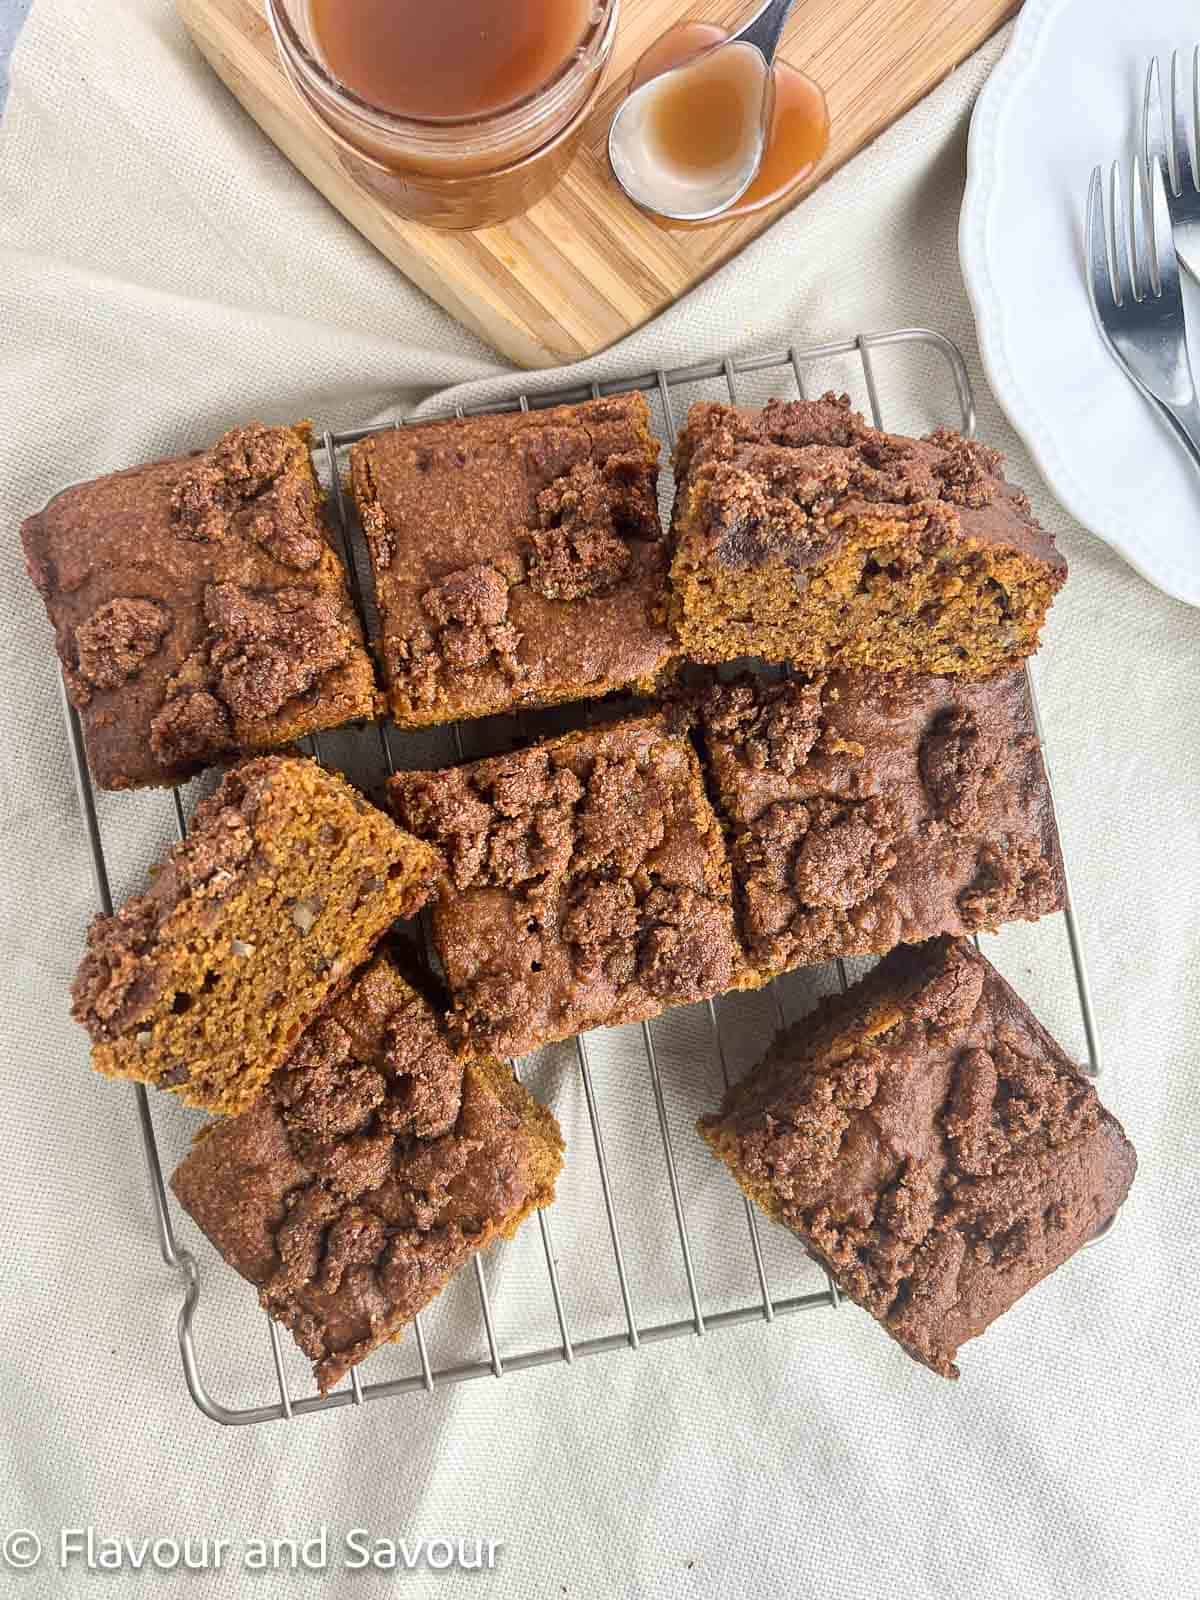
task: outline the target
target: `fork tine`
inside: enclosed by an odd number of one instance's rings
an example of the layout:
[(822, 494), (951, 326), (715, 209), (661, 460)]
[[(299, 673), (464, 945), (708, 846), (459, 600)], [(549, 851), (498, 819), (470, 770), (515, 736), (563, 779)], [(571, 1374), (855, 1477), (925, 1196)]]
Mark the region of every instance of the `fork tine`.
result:
[(1155, 159), (1161, 159), (1166, 165), (1169, 172), (1169, 155), (1165, 136), (1161, 92), (1159, 58), (1153, 56), (1148, 67), (1143, 99), (1141, 139), (1140, 145), (1144, 170), (1149, 173)]
[(1120, 306), (1120, 287), (1116, 272), (1111, 237), (1111, 223), (1104, 206), (1103, 177), (1101, 166), (1094, 168), (1089, 195), (1089, 240), (1092, 263), (1091, 277), (1096, 289), (1097, 306), (1105, 301), (1102, 289), (1107, 291), (1107, 303)]
[(1127, 297), (1135, 302), (1139, 301), (1136, 260), (1133, 254), (1131, 238), (1127, 222), (1121, 182), (1119, 161), (1113, 161), (1110, 173), (1110, 201), (1113, 254), (1118, 306), (1123, 305)]
[(1152, 222), (1148, 209), (1149, 187), (1143, 183), (1141, 164), (1136, 158), (1130, 162), (1129, 181), (1129, 241), (1132, 273), (1135, 296), (1140, 301), (1148, 294), (1157, 297), (1160, 289), (1157, 255), (1157, 242), (1152, 235)]
[(1149, 208), (1151, 220), (1151, 257), (1154, 262), (1155, 295), (1160, 298), (1165, 295), (1182, 306), (1178, 262), (1174, 244), (1162, 166), (1160, 162), (1156, 162), (1149, 175)]
[(1178, 50), (1173, 50), (1171, 61), (1171, 134), (1170, 145), (1172, 161), (1171, 172), (1172, 188), (1176, 194), (1181, 193), (1185, 185), (1195, 188), (1195, 165), (1192, 153), (1191, 123), (1184, 97)]
[[(1200, 44), (1193, 48), (1192, 75), (1192, 125), (1198, 162), (1200, 162)], [(1200, 188), (1200, 165), (1194, 170), (1198, 188)]]
[(1099, 319), (1103, 307), (1109, 303), (1116, 303), (1116, 291), (1113, 278), (1103, 203), (1103, 182), (1101, 166), (1096, 166), (1092, 173), (1088, 190), (1085, 227), (1088, 270), (1087, 278), (1089, 293), (1095, 313)]

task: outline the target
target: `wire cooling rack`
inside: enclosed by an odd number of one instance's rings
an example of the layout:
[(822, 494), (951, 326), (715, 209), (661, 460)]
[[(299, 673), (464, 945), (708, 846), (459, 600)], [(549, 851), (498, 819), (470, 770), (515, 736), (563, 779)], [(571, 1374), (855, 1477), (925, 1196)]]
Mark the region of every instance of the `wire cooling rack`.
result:
[[(438, 1362), (436, 1344), (419, 1315), (412, 1328), (420, 1370), (371, 1383), (355, 1367), (344, 1385), (329, 1394), (294, 1394), (277, 1324), (265, 1318), (273, 1377), (271, 1397), (259, 1404), (231, 1407), (214, 1398), (202, 1375), (193, 1322), (201, 1296), (201, 1269), (195, 1256), (177, 1240), (149, 1098), (141, 1084), (131, 1090), (150, 1181), (154, 1220), (163, 1260), (183, 1278), (184, 1298), (178, 1317), (178, 1338), (186, 1384), (197, 1406), (211, 1419), (230, 1426), (282, 1419), (536, 1367), (685, 1336), (701, 1336), (723, 1327), (838, 1306), (839, 1294), (831, 1278), (813, 1292), (775, 1295), (764, 1246), (765, 1229), (749, 1200), (744, 1201), (745, 1239), (757, 1292), (741, 1303), (706, 1309), (652, 1025), (643, 1022), (640, 1035), (686, 1293), (677, 1319), (638, 1319), (594, 1072), (589, 1035), (572, 1041), (600, 1187), (607, 1244), (621, 1305), (611, 1302), (617, 1330), (582, 1338), (568, 1313), (569, 1293), (554, 1247), (554, 1212), (538, 1212), (545, 1284), (558, 1337), (539, 1347), (504, 1349), (483, 1259), (474, 1257), (473, 1271), (483, 1359)], [(953, 391), (953, 402), (940, 417), (970, 436), (976, 423), (973, 397), (963, 357), (951, 340), (928, 329), (904, 329), (750, 358), (730, 358), (586, 385), (515, 394), (482, 406), (423, 412), (421, 419), (551, 406), (636, 390), (645, 392), (671, 445), (690, 398), (718, 397), (745, 404), (750, 387), (803, 397), (826, 387), (839, 362), (853, 365), (874, 424), (884, 426), (876, 357), (890, 351), (919, 364), (923, 384)], [(361, 537), (340, 487), (345, 450), (377, 427), (319, 434), (317, 453), (351, 574), (354, 597), (370, 633), (372, 619)], [(63, 705), (100, 906), (111, 913), (110, 869), (78, 720), (63, 691)], [(1084, 1071), (1100, 1072), (1100, 1053), (1081, 942), (1068, 886), (1063, 916), (1087, 1055)], [(410, 737), (383, 722), (361, 733), (370, 783), (410, 761), (397, 760), (398, 743)], [(724, 1005), (705, 1003), (708, 1046), (725, 1084), (730, 1081)], [(173, 829), (186, 833), (185, 795), (172, 791)], [(779, 984), (768, 990), (775, 1015), (765, 1031), (785, 1021)], [(844, 991), (849, 981), (845, 964), (838, 961), (835, 980)], [(463, 755), (462, 729), (450, 729), (456, 756)], [(690, 1108), (685, 1133), (694, 1141), (690, 1122), (710, 1103)], [(665, 506), (672, 491), (669, 469), (662, 474)], [(327, 759), (320, 740), (309, 740), (317, 760)]]

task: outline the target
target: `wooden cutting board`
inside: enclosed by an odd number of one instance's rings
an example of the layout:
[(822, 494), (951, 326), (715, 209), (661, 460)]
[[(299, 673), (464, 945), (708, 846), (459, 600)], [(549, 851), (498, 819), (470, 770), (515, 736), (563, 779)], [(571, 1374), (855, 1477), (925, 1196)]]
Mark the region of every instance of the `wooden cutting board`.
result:
[(828, 95), (832, 138), (825, 160), (801, 188), (764, 212), (701, 230), (666, 230), (639, 212), (620, 192), (608, 171), (605, 143), (608, 126), (637, 58), (667, 27), (687, 18), (733, 27), (753, 13), (756, 0), (624, 0), (613, 62), (573, 164), (555, 191), (523, 218), (472, 234), (444, 233), (398, 218), (350, 168), (350, 160), (303, 105), (281, 73), (261, 0), (176, 0), (178, 11), (203, 54), (265, 133), (355, 227), (439, 304), (520, 366), (537, 367), (571, 362), (602, 349), (662, 310), (733, 255), (922, 97), (1018, 9), (1020, 0), (800, 0), (789, 21), (780, 54), (820, 82)]

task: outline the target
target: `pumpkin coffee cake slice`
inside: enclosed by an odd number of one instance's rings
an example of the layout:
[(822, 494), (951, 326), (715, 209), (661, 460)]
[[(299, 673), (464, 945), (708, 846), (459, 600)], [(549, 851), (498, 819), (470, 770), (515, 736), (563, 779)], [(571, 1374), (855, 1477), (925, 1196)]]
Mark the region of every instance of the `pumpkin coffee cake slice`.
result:
[(945, 1377), (957, 1377), (956, 1353), (1098, 1233), (1121, 1207), (1135, 1174), (1136, 1153), (1089, 1083), (990, 963), (967, 940), (943, 939), (895, 950), (863, 981), (780, 1035), (759, 1066), (729, 1091), (719, 1112), (701, 1119), (698, 1130), (750, 1199), (796, 1234), (809, 1253), (913, 1358)]
[(146, 890), (113, 914), (95, 918), (73, 989), (73, 1014), (91, 1035), (93, 1064), (100, 1072), (172, 1089), (189, 1104), (220, 1113), (239, 1112), (251, 1102), (331, 994), (368, 955), (394, 920), (414, 915), (428, 896), (439, 861), (433, 849), (402, 830), (343, 781), (306, 758), (271, 756), (250, 760), (231, 770), (213, 795), (198, 806), (188, 836), (171, 849)]
[(562, 1160), (562, 1141), (555, 1118), (517, 1083), (510, 1068), (489, 1057), (455, 1059), (439, 1018), (385, 955), (379, 955), (307, 1030), (258, 1103), (240, 1116), (208, 1124), (170, 1181), (175, 1194), (227, 1261), (258, 1288), (263, 1307), (289, 1330), (311, 1360), (322, 1393), (337, 1384), (352, 1365), (402, 1330), (473, 1253), (514, 1232), (531, 1211), (551, 1203)]
[(432, 910), (432, 932), (454, 1003), (451, 1028), (466, 1047), (515, 1057), (587, 1029), (650, 1019), (672, 1005), (688, 1004), (758, 981), (744, 964), (735, 934), (730, 874), (721, 828), (708, 801), (696, 752), (672, 714), (658, 712), (563, 735), (516, 751), (440, 771), (399, 773), (389, 781), (390, 800), (402, 824), (440, 849), (445, 861)]
[(672, 527), (671, 615), (679, 648), (690, 660), (711, 663), (754, 656), (813, 672), (834, 667), (985, 677), (1016, 665), (1035, 651), (1049, 604), (1067, 576), (1066, 562), (1032, 515), (1026, 496), (1002, 478), (999, 453), (944, 429), (921, 439), (884, 434), (850, 410), (848, 399), (828, 394), (818, 401), (770, 402), (761, 412), (705, 402), (693, 406), (676, 451), (677, 492)]
[(1013, 919), (1031, 920), (1059, 909), (1063, 901), (1062, 863), (1050, 792), (1024, 673), (1021, 669), (976, 682), (956, 676), (846, 672), (768, 681), (751, 673), (712, 685), (699, 704), (705, 765), (714, 799), (728, 831), (739, 932), (754, 968), (767, 977), (834, 958), (886, 953), (897, 944), (993, 929)]
[(93, 777), (103, 789), (169, 785), (187, 779), (204, 767), (286, 745), (308, 734), (377, 715), (374, 674), (340, 560), (323, 519), (321, 490), (311, 462), (309, 424), (275, 428), (255, 423), (232, 429), (206, 451), (129, 469), (65, 489), (20, 529), (29, 575), (46, 604), (70, 700), (78, 711)]
[(544, 409), (426, 423), (372, 433), (352, 447), (350, 482), (371, 557), (379, 619), (378, 649), (392, 717), (400, 727), (414, 727), (596, 697), (630, 685), (649, 690), (665, 672), (674, 650), (665, 620), (667, 558), (657, 499), (659, 441), (651, 434), (648, 404), (639, 392)]

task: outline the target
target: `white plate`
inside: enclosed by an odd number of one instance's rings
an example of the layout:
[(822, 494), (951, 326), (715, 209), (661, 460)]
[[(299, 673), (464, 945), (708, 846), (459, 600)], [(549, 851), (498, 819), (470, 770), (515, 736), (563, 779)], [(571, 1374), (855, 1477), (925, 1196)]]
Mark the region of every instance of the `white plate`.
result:
[[(1093, 167), (1119, 157), (1125, 165), (1135, 145), (1145, 71), (1150, 55), (1188, 48), (1200, 40), (1200, 8), (1194, 0), (1025, 0), (1007, 50), (979, 97), (970, 131), (968, 175), (959, 233), (962, 268), (975, 316), (983, 362), (992, 389), (1058, 499), (1074, 517), (1108, 543), (1153, 584), (1181, 601), (1200, 606), (1200, 476), (1157, 415), (1123, 375), (1099, 339), (1087, 301), (1082, 252), (1087, 184)], [(1200, 293), (1185, 286), (1195, 365), (1200, 355)]]

